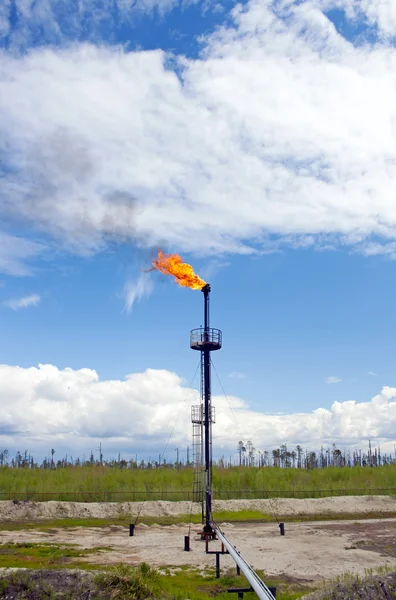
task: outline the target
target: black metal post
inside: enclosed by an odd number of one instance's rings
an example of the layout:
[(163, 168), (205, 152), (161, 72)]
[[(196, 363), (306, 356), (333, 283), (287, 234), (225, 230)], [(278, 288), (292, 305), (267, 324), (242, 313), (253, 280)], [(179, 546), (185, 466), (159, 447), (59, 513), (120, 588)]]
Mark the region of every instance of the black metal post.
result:
[(220, 578), (220, 554), (218, 551), (216, 554), (216, 577), (217, 579)]
[(237, 593), (238, 595), (238, 599), (243, 600), (244, 593), (249, 593), (253, 591), (252, 587), (247, 587), (245, 588), (230, 588), (227, 590), (229, 594), (230, 593)]
[[(205, 481), (206, 485), (205, 494), (205, 522), (204, 531), (208, 532), (212, 532), (211, 520), (212, 518), (212, 492), (211, 488), (212, 472), (211, 441), (211, 375), (210, 352), (209, 346), (205, 345), (202, 354), (204, 373), (204, 412), (205, 448)], [(202, 290), (204, 294), (204, 342), (209, 343), (210, 328), (209, 301), (210, 285), (206, 284)]]

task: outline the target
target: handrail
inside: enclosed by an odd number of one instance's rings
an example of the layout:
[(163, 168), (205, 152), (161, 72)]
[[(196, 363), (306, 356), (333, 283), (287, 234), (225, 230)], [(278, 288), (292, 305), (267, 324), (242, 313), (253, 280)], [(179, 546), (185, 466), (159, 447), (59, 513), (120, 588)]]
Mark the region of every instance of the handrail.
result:
[(253, 569), (252, 569), (241, 555), (214, 523), (212, 523), (212, 526), (217, 535), (217, 536), (224, 545), (233, 559), (245, 576), (247, 580), (259, 598), (261, 600), (275, 600), (275, 598), (269, 589)]
[(201, 328), (197, 328), (190, 331), (190, 343), (202, 343), (209, 342), (218, 344), (222, 344), (222, 331), (218, 329), (214, 328), (207, 328), (209, 329)]

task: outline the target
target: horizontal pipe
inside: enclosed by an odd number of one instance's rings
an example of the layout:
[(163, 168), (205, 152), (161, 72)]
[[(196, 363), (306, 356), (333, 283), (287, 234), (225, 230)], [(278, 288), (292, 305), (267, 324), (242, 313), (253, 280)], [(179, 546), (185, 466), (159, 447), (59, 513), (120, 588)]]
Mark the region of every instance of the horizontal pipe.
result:
[(228, 551), (230, 555), (238, 566), (257, 595), (260, 600), (275, 600), (275, 598), (269, 589), (256, 573), (248, 564), (232, 544), (228, 540), (222, 532), (212, 523), (213, 528), (218, 537)]

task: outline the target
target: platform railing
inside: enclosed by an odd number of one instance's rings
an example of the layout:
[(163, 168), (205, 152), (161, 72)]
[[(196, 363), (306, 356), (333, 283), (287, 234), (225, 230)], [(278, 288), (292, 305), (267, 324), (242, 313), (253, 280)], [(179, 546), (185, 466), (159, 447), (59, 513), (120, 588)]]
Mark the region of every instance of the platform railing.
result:
[(209, 328), (205, 330), (205, 328), (200, 328), (190, 331), (190, 347), (202, 345), (206, 343), (213, 344), (221, 347), (222, 343), (222, 334), (221, 330), (213, 328)]

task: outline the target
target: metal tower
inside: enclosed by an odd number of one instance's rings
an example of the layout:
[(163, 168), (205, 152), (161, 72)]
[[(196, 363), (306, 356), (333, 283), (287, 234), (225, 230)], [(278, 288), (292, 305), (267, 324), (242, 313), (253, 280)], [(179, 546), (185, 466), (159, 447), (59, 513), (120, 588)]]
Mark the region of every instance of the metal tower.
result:
[(190, 347), (201, 352), (201, 406), (192, 406), (193, 440), (193, 447), (196, 475), (194, 488), (197, 500), (202, 500), (202, 517), (205, 533), (213, 533), (212, 523), (212, 424), (214, 420), (214, 409), (211, 404), (211, 363), (210, 352), (221, 349), (222, 343), (222, 332), (218, 329), (210, 328), (209, 297), (211, 289), (208, 283), (202, 289), (204, 296), (204, 327), (192, 330), (190, 336)]

